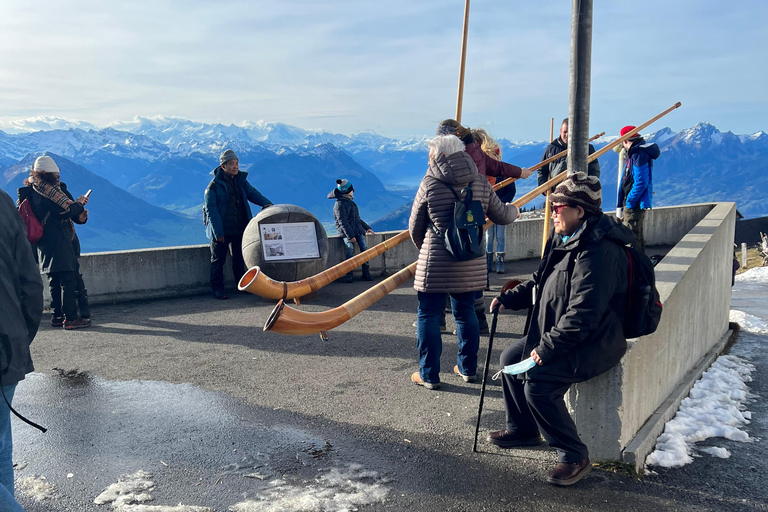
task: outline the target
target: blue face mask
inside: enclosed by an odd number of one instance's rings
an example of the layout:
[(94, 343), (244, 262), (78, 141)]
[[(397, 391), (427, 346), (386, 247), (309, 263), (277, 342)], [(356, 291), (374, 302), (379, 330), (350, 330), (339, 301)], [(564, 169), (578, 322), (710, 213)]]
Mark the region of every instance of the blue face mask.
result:
[(535, 367), (536, 364), (532, 357), (530, 357), (520, 362), (510, 365), (504, 367), (502, 371), (509, 375), (514, 375), (526, 372)]

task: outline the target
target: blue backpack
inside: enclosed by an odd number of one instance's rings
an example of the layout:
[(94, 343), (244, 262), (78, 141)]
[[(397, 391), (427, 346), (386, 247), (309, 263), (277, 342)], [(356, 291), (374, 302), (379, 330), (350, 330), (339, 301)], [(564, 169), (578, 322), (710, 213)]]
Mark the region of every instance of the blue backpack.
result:
[(485, 216), (481, 202), (473, 199), (471, 187), (471, 182), (461, 192), (465, 195), (463, 200), (450, 184), (443, 182), (451, 191), (455, 197), (453, 216), (446, 230), (442, 234), (430, 219), (431, 226), (436, 235), (444, 241), (445, 248), (456, 261), (465, 261), (485, 256), (484, 233)]

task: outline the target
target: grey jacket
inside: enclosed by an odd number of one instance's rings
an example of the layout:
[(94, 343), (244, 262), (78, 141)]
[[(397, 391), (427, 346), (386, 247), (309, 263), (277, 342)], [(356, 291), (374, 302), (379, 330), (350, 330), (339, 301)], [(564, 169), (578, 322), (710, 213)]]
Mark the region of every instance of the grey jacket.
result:
[(0, 309), (2, 316), (0, 323), (0, 374), (3, 386), (11, 385), (23, 380), (26, 374), (34, 371), (29, 348), (31, 342), (37, 332), (42, 315), (43, 306), (42, 283), (39, 270), (33, 256), (31, 247), (26, 237), (24, 225), (12, 199), (4, 192), (0, 191), (0, 214), (6, 220), (0, 224)]
[(603, 373), (619, 362), (627, 347), (623, 332), (626, 293), (628, 286), (628, 259), (621, 246), (633, 241), (634, 237), (631, 231), (611, 217), (601, 214), (587, 220), (582, 228), (564, 243), (559, 235), (550, 234), (546, 254), (532, 280), (523, 283), (499, 297), (500, 302), (508, 309), (532, 308), (530, 325), (522, 358), (527, 358), (534, 348), (544, 362), (526, 373), (529, 379), (579, 382)]
[(450, 183), (459, 194), (471, 181), (473, 199), (481, 201), (486, 215), (493, 223), (504, 225), (512, 223), (518, 216), (518, 209), (514, 205), (502, 203), (485, 177), (479, 174), (471, 157), (464, 151), (447, 156), (442, 154), (432, 161), (415, 197), (409, 221), (409, 230), (412, 240), (419, 249), (419, 256), (415, 278), (414, 287), (417, 291), (433, 293), (459, 293), (482, 290), (486, 283), (486, 258), (481, 258), (465, 261), (456, 261), (445, 248), (442, 238), (438, 237), (430, 227), (430, 219), (442, 233), (447, 228), (453, 216), (455, 198), (445, 183)]

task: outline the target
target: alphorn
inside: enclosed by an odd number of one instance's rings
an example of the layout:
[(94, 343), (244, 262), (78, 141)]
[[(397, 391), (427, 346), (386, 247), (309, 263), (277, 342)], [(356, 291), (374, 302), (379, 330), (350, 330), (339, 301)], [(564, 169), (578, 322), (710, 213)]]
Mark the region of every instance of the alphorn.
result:
[[(280, 300), (273, 310), (262, 330), (291, 335), (303, 335), (316, 334), (330, 330), (340, 325), (366, 309), (415, 275), (416, 261), (380, 283), (336, 308), (321, 312), (309, 312), (298, 310), (287, 305), (284, 300)], [(589, 156), (588, 162), (595, 160), (619, 144), (629, 139), (654, 122), (682, 105), (679, 101), (673, 106), (627, 133)], [(565, 179), (568, 173), (563, 172), (513, 202), (518, 208), (522, 206)], [(488, 221), (486, 228), (493, 223)]]
[[(409, 231), (405, 230), (393, 237), (357, 255), (306, 279), (292, 282), (276, 281), (264, 274), (258, 266), (253, 267), (246, 272), (238, 283), (238, 290), (252, 293), (268, 299), (291, 299), (304, 296), (314, 292), (345, 275), (349, 272), (395, 246), (410, 239)], [(529, 168), (532, 172), (566, 155), (567, 149)], [(516, 181), (519, 178), (508, 178), (492, 186), (494, 190), (498, 190)], [(590, 142), (605, 134), (605, 131), (590, 138)]]

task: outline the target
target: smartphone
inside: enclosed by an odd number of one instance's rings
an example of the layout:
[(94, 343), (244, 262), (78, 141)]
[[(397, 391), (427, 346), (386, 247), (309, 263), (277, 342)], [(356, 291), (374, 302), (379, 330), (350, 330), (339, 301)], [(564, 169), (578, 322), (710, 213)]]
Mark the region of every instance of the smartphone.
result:
[(90, 188), (85, 194), (84, 196), (85, 198), (89, 198), (90, 195), (92, 191)]

